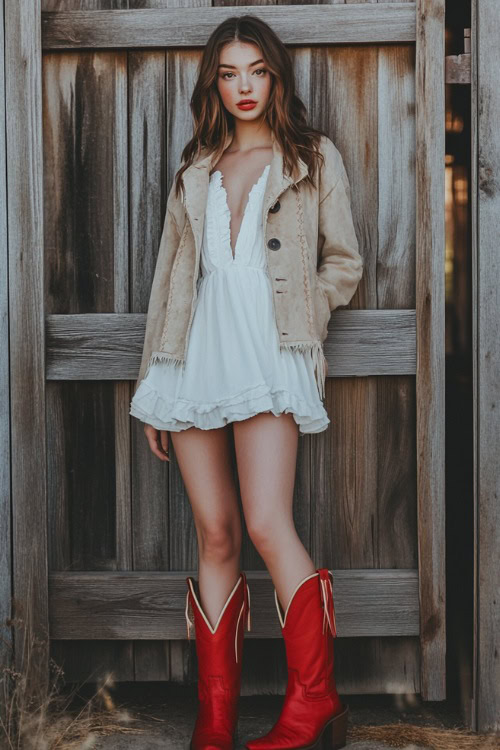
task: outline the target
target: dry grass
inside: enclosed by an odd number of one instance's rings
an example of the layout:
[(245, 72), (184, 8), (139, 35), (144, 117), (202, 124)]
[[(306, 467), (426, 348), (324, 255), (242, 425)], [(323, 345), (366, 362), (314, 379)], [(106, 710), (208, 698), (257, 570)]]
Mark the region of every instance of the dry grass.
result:
[(348, 736), (348, 741), (365, 741), (382, 742), (397, 748), (404, 748), (410, 745), (415, 745), (427, 747), (437, 750), (492, 750), (500, 748), (500, 736), (493, 734), (484, 734), (471, 732), (463, 729), (451, 729), (412, 725), (408, 723), (394, 723), (392, 724), (378, 725), (350, 726)]
[[(18, 651), (22, 648), (22, 658), (17, 654), (17, 662), (22, 665), (18, 672), (11, 666), (3, 667), (0, 679), (0, 749), (7, 750), (89, 750), (95, 746), (98, 737), (116, 734), (129, 734), (142, 735), (151, 733), (151, 727), (144, 724), (147, 718), (144, 714), (136, 716), (116, 705), (111, 692), (114, 686), (113, 675), (109, 674), (96, 682), (96, 692), (89, 698), (82, 699), (79, 693), (81, 685), (74, 687), (68, 692), (62, 692), (65, 685), (63, 669), (48, 657), (49, 638), (36, 638), (32, 632), (30, 612), (25, 616), (19, 603), (13, 601), (15, 617), (4, 622), (14, 637), (12, 642), (0, 635), (8, 653), (7, 664), (15, 664), (13, 640)], [(445, 729), (402, 723), (381, 725), (354, 725), (349, 727), (348, 742), (361, 740), (379, 742), (398, 748), (418, 745), (439, 750), (500, 750), (500, 735), (480, 734), (461, 729)], [(93, 682), (91, 674), (85, 682)]]
[[(89, 698), (83, 700), (83, 705), (75, 708), (79, 698), (80, 684), (63, 693), (65, 684), (63, 669), (49, 658), (49, 676), (46, 671), (49, 640), (36, 638), (31, 631), (30, 617), (17, 616), (4, 622), (7, 628), (12, 628), (13, 640), (23, 647), (21, 668), (19, 672), (11, 666), (3, 667), (0, 681), (0, 748), (7, 750), (87, 750), (93, 747), (99, 736), (121, 733), (143, 734), (151, 731), (140, 726), (141, 719), (115, 705), (111, 692), (114, 682), (111, 674), (96, 682), (96, 692)], [(0, 636), (8, 655), (7, 664), (14, 664), (14, 642)], [(21, 608), (17, 601), (15, 607), (17, 613)]]

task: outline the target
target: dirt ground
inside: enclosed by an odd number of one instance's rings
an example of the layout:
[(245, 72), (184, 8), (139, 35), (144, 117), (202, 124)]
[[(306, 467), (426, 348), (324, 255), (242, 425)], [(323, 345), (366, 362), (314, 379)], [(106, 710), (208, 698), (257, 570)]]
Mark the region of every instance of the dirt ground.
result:
[[(96, 738), (94, 746), (97, 750), (146, 750), (157, 748), (172, 750), (188, 750), (197, 710), (196, 690), (167, 683), (121, 684), (113, 687), (112, 698), (115, 707), (126, 716), (123, 724), (124, 732)], [(350, 709), (347, 747), (358, 750), (384, 750), (394, 746), (381, 741), (360, 739), (355, 731), (358, 727), (388, 724), (411, 724), (417, 727), (432, 727), (452, 729), (464, 728), (458, 709), (451, 701), (437, 702), (422, 702), (418, 696), (390, 695), (378, 696), (341, 696)], [(279, 716), (284, 696), (241, 696), (236, 750), (243, 750), (245, 741), (263, 734), (269, 730)], [(434, 750), (430, 745), (414, 744), (399, 744), (406, 750)], [(79, 692), (84, 697), (85, 688)]]

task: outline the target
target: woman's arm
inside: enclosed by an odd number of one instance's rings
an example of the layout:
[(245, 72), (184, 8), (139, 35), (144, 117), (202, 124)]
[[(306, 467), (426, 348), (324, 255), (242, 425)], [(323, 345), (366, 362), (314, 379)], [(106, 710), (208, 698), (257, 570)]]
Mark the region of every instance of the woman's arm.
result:
[(346, 171), (340, 153), (331, 140), (327, 138), (324, 151), (325, 159), (320, 180), (319, 224), (318, 245), (318, 279), (328, 298), (331, 312), (340, 305), (347, 305), (355, 293), (363, 272), (363, 261), (358, 250), (358, 243), (352, 218), (350, 196), (350, 187)]

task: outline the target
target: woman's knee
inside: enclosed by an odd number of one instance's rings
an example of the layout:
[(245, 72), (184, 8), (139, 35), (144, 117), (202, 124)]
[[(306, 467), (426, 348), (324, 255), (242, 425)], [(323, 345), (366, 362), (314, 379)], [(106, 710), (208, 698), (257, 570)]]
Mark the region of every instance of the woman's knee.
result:
[(265, 514), (255, 517), (246, 518), (246, 527), (250, 538), (257, 551), (264, 557), (272, 552), (276, 547), (277, 539), (282, 538), (285, 533), (294, 531), (293, 522), (291, 525), (285, 518), (282, 523), (277, 524), (275, 519), (270, 515)]
[(200, 556), (205, 560), (210, 560), (214, 562), (223, 563), (240, 555), (241, 547), (241, 522), (239, 518), (228, 518), (223, 520), (202, 521), (196, 524)]

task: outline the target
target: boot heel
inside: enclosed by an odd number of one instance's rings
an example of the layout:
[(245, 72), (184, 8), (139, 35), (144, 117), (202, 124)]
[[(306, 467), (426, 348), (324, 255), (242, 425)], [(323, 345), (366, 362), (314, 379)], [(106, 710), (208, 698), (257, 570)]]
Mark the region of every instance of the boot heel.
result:
[(344, 704), (344, 708), (341, 713), (334, 717), (334, 719), (327, 725), (317, 746), (317, 750), (339, 750), (346, 746), (348, 719), (349, 708), (348, 704)]

